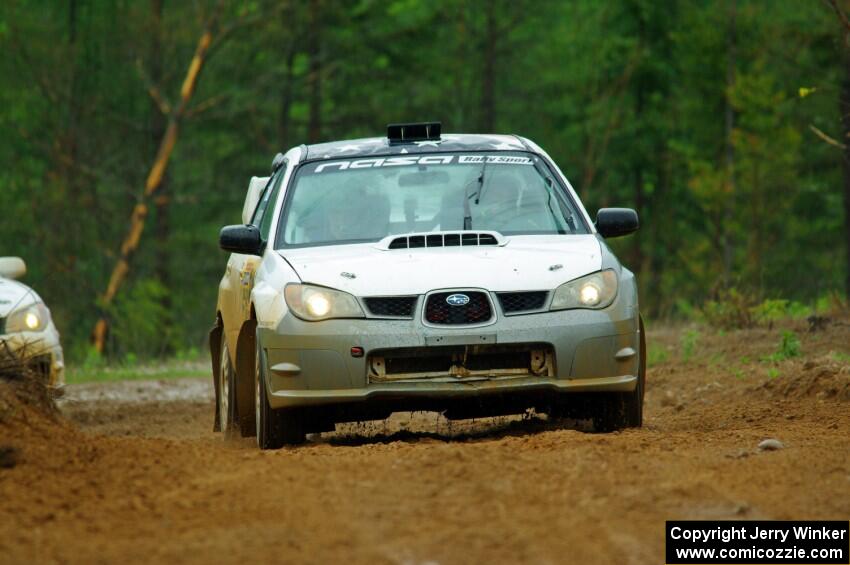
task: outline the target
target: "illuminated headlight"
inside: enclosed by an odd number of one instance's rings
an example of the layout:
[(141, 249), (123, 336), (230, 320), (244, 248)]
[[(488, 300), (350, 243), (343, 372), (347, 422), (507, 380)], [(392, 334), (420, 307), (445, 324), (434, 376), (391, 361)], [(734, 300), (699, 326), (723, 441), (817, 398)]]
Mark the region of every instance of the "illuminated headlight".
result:
[(44, 330), (50, 318), (50, 313), (46, 306), (42, 303), (38, 303), (22, 308), (11, 313), (6, 320), (6, 333), (27, 332), (38, 332)]
[(617, 295), (618, 284), (616, 271), (610, 269), (602, 271), (565, 283), (556, 289), (551, 306), (551, 310), (556, 310), (582, 308), (599, 309), (609, 306)]
[(333, 318), (364, 318), (364, 313), (354, 296), (344, 292), (322, 287), (299, 284), (290, 284), (285, 287), (284, 295), (288, 307), (297, 317), (309, 321), (316, 321)]

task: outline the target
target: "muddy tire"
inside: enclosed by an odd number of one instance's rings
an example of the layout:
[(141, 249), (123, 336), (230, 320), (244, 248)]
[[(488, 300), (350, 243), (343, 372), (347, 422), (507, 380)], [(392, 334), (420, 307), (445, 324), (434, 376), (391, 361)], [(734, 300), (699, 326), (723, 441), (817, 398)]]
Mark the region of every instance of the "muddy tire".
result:
[(593, 425), (596, 432), (606, 433), (625, 428), (641, 427), (643, 422), (643, 412), (646, 372), (646, 347), (644, 325), (641, 317), (639, 321), (640, 333), (638, 382), (634, 390), (627, 393), (614, 393), (597, 395), (592, 417)]
[(239, 425), (237, 416), (236, 393), (236, 373), (231, 360), (223, 331), (222, 333), (220, 350), (221, 354), (219, 374), (218, 400), (218, 407), (220, 423), (220, 429), (225, 439), (230, 440), (239, 436)]
[(255, 363), (255, 419), (257, 428), (256, 435), (258, 447), (263, 450), (278, 449), (286, 445), (296, 445), (304, 443), (306, 439), (304, 420), (300, 412), (293, 410), (271, 409), (267, 395), (266, 380), (266, 359), (257, 339)]

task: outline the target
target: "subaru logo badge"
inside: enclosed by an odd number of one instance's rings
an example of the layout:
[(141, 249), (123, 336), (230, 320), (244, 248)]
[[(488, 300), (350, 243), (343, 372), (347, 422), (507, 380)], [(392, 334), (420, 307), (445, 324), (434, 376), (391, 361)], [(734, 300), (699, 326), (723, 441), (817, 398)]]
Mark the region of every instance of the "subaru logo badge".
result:
[(452, 306), (463, 306), (467, 305), (470, 301), (470, 299), (468, 295), (457, 293), (459, 294), (452, 294), (447, 297), (446, 300), (447, 303)]

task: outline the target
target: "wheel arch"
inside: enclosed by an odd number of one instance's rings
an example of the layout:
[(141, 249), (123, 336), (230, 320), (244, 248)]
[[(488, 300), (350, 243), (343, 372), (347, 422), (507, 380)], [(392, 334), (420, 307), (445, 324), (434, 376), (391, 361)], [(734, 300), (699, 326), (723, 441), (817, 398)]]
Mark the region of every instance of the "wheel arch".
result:
[(209, 342), (214, 390), (215, 400), (215, 410), (213, 432), (220, 431), (219, 392), (219, 383), (221, 367), (221, 346), (223, 331), (223, 321), (220, 310), (216, 314), (216, 321), (209, 333)]
[(242, 437), (252, 437), (256, 432), (254, 397), (254, 390), (257, 317), (252, 303), (249, 318), (243, 322), (238, 334), (235, 358), (236, 384), (236, 411)]

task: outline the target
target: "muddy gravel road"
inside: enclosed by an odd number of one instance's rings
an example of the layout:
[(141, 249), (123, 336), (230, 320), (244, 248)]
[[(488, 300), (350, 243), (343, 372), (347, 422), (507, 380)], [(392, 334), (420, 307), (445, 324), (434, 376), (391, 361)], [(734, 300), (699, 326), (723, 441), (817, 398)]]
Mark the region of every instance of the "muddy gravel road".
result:
[[(260, 453), (249, 439), (226, 444), (212, 430), (212, 386), (204, 379), (73, 385), (60, 405), (63, 416), (52, 419), (29, 407), (12, 407), (0, 421), (0, 445), (15, 449), (15, 460), (0, 472), (0, 562), (147, 562), (482, 563), (663, 563), (665, 519), (849, 519), (850, 505), (850, 322), (836, 321), (824, 330), (809, 333), (804, 322), (793, 327), (802, 342), (803, 356), (767, 361), (762, 358), (776, 352), (781, 333), (777, 328), (718, 333), (678, 328), (650, 331), (653, 365), (649, 372), (645, 427), (607, 435), (588, 433), (581, 423), (559, 427), (541, 417), (450, 423), (433, 414), (397, 414), (388, 422), (339, 427), (335, 433), (312, 436), (305, 447)], [(769, 437), (781, 441), (783, 449), (759, 450), (758, 444)]]

